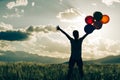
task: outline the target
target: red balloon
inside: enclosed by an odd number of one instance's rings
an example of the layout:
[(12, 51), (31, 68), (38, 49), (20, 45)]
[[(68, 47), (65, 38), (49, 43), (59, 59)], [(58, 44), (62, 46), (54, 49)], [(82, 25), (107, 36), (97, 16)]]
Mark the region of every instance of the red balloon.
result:
[(85, 22), (88, 24), (92, 24), (94, 21), (93, 17), (92, 16), (88, 16), (85, 18)]

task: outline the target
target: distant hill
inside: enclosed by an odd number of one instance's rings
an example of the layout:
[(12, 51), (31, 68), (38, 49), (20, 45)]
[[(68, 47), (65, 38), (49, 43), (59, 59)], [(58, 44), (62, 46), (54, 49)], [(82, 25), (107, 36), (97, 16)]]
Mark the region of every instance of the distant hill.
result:
[[(67, 64), (69, 59), (65, 58), (66, 59), (58, 58), (44, 56), (40, 56), (36, 54), (33, 54), (22, 51), (0, 51), (0, 61), (11, 62), (23, 61), (26, 62), (32, 62), (47, 63), (53, 63), (51, 64), (59, 63), (63, 63)], [(104, 64), (109, 63), (120, 63), (120, 55), (116, 56), (108, 56), (100, 59), (94, 60), (92, 60), (84, 61), (84, 64), (102, 64), (106, 63)]]
[(109, 63), (120, 63), (120, 55), (116, 56), (108, 56), (100, 59), (94, 60), (84, 61), (84, 63), (97, 64), (95, 63), (99, 64), (103, 64), (106, 63), (104, 64)]
[(10, 62), (23, 61), (30, 62), (34, 62), (47, 63), (62, 63), (66, 61), (68, 59), (56, 58), (44, 56), (40, 56), (36, 54), (32, 54), (22, 51), (0, 51), (0, 61)]

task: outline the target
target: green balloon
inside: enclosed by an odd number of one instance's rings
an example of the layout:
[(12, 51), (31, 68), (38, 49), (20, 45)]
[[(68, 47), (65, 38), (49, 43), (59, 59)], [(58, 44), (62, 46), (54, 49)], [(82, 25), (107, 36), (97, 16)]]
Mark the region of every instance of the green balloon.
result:
[(103, 15), (102, 14), (101, 12), (97, 11), (95, 12), (94, 12), (93, 16), (96, 21), (100, 21), (101, 20)]

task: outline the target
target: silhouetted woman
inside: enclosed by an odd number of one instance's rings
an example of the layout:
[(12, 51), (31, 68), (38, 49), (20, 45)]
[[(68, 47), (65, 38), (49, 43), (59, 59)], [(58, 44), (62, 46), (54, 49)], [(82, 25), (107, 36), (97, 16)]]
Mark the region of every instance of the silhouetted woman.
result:
[(73, 31), (74, 40), (73, 38), (72, 38), (64, 31), (58, 26), (57, 25), (57, 30), (61, 31), (65, 36), (66, 34), (66, 37), (70, 40), (71, 46), (71, 55), (69, 61), (69, 68), (68, 72), (67, 79), (70, 80), (72, 72), (73, 72), (73, 68), (76, 62), (79, 69), (79, 72), (82, 79), (83, 77), (83, 64), (81, 54), (82, 56), (82, 43), (84, 39), (88, 34), (85, 34), (83, 37), (79, 38), (79, 32), (76, 30)]

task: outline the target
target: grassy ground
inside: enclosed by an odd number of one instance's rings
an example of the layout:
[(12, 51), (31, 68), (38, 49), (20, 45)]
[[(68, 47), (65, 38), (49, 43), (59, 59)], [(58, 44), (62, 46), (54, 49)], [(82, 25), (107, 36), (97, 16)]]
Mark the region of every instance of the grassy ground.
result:
[[(30, 62), (32, 63), (25, 62), (11, 63), (7, 63), (1, 62), (0, 65), (0, 80), (66, 80), (67, 71), (68, 69), (68, 65), (66, 64), (46, 64), (34, 63)], [(107, 64), (105, 65), (84, 65), (84, 73), (85, 75), (84, 80), (120, 80), (120, 64)], [(80, 80), (79, 77), (79, 73), (77, 67), (75, 67), (74, 70), (72, 77), (72, 79), (70, 80)]]

